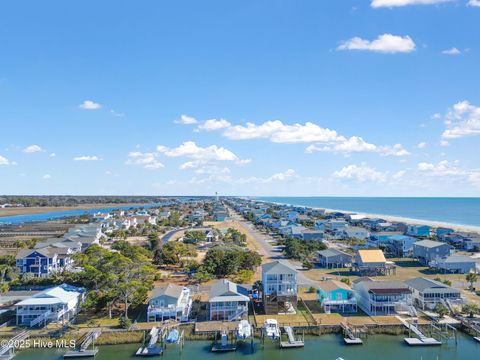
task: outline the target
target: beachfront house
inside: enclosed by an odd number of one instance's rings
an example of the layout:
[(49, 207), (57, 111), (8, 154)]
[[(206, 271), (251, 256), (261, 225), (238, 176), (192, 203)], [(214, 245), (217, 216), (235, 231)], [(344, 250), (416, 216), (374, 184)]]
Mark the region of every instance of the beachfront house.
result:
[(331, 249), (322, 250), (317, 252), (317, 256), (315, 262), (319, 267), (326, 268), (342, 268), (351, 267), (353, 260), (353, 256), (347, 253), (337, 249), (329, 248)]
[(358, 250), (357, 254), (356, 254), (353, 266), (354, 270), (358, 272), (361, 276), (370, 276), (387, 275), (395, 272), (395, 264), (386, 261), (383, 251), (378, 249), (364, 249), (362, 250)]
[(349, 226), (342, 230), (342, 231), (344, 238), (349, 238), (354, 239), (365, 240), (369, 238), (370, 234), (370, 233), (366, 228), (357, 226)]
[(462, 304), (463, 300), (461, 296), (460, 290), (459, 290), (440, 282), (422, 277), (411, 279), (405, 281), (406, 284), (412, 292), (412, 300), (414, 305), (418, 308), (424, 310), (433, 310), (437, 304), (442, 303), (449, 302), (452, 304)]
[(36, 277), (46, 277), (53, 273), (62, 271), (72, 266), (73, 266), (72, 251), (69, 247), (46, 247), (39, 249), (24, 249), (19, 251), (16, 256), (16, 266), (21, 274), (31, 274)]
[(69, 321), (79, 312), (81, 303), (83, 302), (85, 294), (85, 289), (72, 286), (67, 284), (63, 284), (58, 286), (44, 290), (30, 297), (15, 304), (16, 314), (16, 324), (29, 327), (44, 326), (50, 322), (59, 322), (64, 323)]
[(327, 280), (319, 283), (317, 292), (320, 303), (326, 313), (335, 312), (345, 313), (346, 312), (357, 312), (357, 301), (354, 295), (352, 288), (348, 285), (342, 282), (334, 280)]
[(430, 266), (440, 272), (447, 273), (453, 273), (466, 274), (472, 272), (477, 273), (480, 269), (480, 264), (473, 258), (469, 256), (453, 254), (442, 258), (437, 258), (430, 262)]
[(192, 302), (190, 290), (189, 288), (173, 284), (169, 284), (164, 286), (156, 287), (153, 290), (149, 302), (147, 312), (147, 321), (163, 321), (169, 319), (173, 319), (179, 321), (187, 321), (190, 313)]
[(411, 236), (418, 237), (428, 237), (430, 234), (431, 227), (427, 225), (408, 225), (406, 234)]
[(294, 313), (297, 305), (297, 271), (289, 266), (279, 261), (276, 261), (262, 265), (262, 275), (263, 297), (264, 306), (266, 314), (290, 313)]
[(392, 315), (401, 311), (411, 311), (411, 294), (412, 292), (405, 283), (397, 281), (378, 281), (367, 278), (360, 278), (353, 281), (353, 287), (358, 305), (364, 312), (371, 316), (380, 315)]
[(222, 279), (212, 285), (209, 294), (209, 317), (210, 321), (232, 321), (246, 317), (248, 314), (248, 304), (250, 300), (248, 296), (248, 291), (244, 288), (226, 279)]
[(332, 231), (332, 232), (336, 231), (343, 230), (348, 226), (348, 223), (344, 220), (346, 219), (332, 219), (328, 221), (327, 221), (325, 225), (326, 230)]
[(428, 240), (421, 240), (413, 244), (413, 257), (417, 259), (421, 264), (428, 265), (432, 261), (436, 259), (445, 257), (449, 255), (454, 248), (449, 244), (436, 241)]

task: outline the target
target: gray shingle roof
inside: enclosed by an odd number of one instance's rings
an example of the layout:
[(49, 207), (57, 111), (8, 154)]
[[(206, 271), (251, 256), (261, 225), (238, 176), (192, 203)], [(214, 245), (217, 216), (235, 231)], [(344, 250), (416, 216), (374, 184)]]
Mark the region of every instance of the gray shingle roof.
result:
[(151, 297), (153, 298), (164, 295), (172, 297), (178, 299), (183, 291), (183, 287), (173, 284), (167, 284), (166, 286), (156, 287), (153, 289)]
[(446, 245), (445, 243), (429, 240), (420, 240), (422, 241), (415, 242), (414, 245), (421, 246), (429, 248), (433, 248), (439, 246)]
[(420, 292), (422, 292), (427, 289), (432, 288), (449, 288), (449, 286), (440, 282), (433, 280), (421, 277), (417, 277), (417, 278), (406, 280), (405, 282), (408, 286), (417, 290)]

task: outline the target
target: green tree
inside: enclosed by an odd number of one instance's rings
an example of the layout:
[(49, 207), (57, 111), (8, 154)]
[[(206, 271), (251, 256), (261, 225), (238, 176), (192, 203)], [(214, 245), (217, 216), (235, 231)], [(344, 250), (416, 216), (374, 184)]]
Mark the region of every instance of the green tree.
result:
[(463, 305), (462, 310), (462, 312), (468, 314), (470, 318), (472, 318), (476, 315), (480, 313), (480, 309), (476, 304), (470, 303), (472, 304), (467, 304)]
[(440, 316), (438, 317), (442, 318), (449, 313), (449, 311), (446, 306), (440, 303), (439, 303), (435, 306), (434, 311)]
[(180, 242), (168, 242), (162, 246), (155, 251), (153, 262), (157, 265), (171, 265), (180, 266), (183, 258), (188, 257), (196, 257), (197, 255), (196, 249), (193, 245)]
[(238, 273), (234, 276), (234, 280), (236, 283), (247, 284), (245, 283), (250, 283), (253, 278), (254, 274), (254, 271), (250, 270), (242, 269), (238, 271)]
[(469, 283), (470, 285), (470, 289), (472, 289), (474, 288), (474, 284), (477, 280), (478, 276), (476, 273), (470, 273), (466, 275), (466, 279)]

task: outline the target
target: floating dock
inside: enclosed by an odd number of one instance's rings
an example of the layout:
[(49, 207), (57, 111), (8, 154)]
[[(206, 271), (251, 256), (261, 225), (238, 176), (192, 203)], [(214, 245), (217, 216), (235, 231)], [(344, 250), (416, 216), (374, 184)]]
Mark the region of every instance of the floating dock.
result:
[(280, 341), (280, 347), (283, 348), (295, 348), (304, 347), (304, 341), (295, 339), (294, 332), (293, 334), (293, 330), (290, 326), (286, 326), (285, 325), (284, 330), (287, 335), (288, 339), (288, 341)]
[(162, 347), (158, 347), (157, 344), (160, 334), (160, 329), (156, 327), (153, 327), (150, 332), (149, 335), (149, 341), (147, 345), (145, 346), (140, 347), (135, 354), (137, 356), (156, 356), (160, 355), (164, 352), (163, 351)]
[(224, 331), (221, 335), (221, 339), (220, 343), (217, 343), (217, 334), (215, 334), (215, 339), (211, 349), (212, 352), (229, 352), (236, 351), (237, 345), (232, 336), (232, 340), (229, 344), (228, 333)]
[(93, 350), (75, 351), (69, 351), (63, 355), (64, 359), (79, 358), (91, 357), (95, 357), (98, 352), (98, 349), (91, 349)]
[(398, 316), (397, 315), (397, 319), (399, 319), (405, 327), (406, 327), (418, 337), (414, 338), (408, 337), (403, 340), (410, 346), (437, 346), (442, 345), (442, 342), (434, 338), (425, 336), (414, 324), (408, 322), (404, 319)]
[[(69, 351), (63, 355), (64, 358), (76, 358), (95, 357), (99, 350), (95, 348), (94, 342), (98, 337), (101, 333), (101, 329), (99, 329), (88, 332), (84, 337), (80, 345), (79, 350), (75, 350)], [(93, 343), (93, 348), (89, 351), (88, 348)]]
[(363, 340), (356, 336), (355, 336), (354, 332), (348, 324), (342, 323), (341, 326), (343, 330), (346, 337), (344, 337), (344, 341), (346, 345), (359, 345), (363, 344)]

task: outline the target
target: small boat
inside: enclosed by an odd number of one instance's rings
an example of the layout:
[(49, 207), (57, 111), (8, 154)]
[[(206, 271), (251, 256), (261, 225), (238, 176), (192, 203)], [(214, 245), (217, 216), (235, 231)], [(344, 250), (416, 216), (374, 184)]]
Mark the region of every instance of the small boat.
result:
[(174, 343), (178, 342), (179, 334), (178, 330), (176, 329), (174, 329), (170, 331), (166, 339), (167, 343)]
[(280, 337), (280, 331), (277, 320), (273, 319), (266, 319), (264, 323), (264, 329), (267, 336), (272, 339), (276, 339)]
[(335, 360), (345, 360), (341, 357), (339, 357)]
[(242, 339), (246, 339), (250, 337), (251, 337), (252, 330), (251, 332), (251, 326), (247, 320), (241, 320), (239, 324), (238, 325), (237, 334), (238, 338)]

